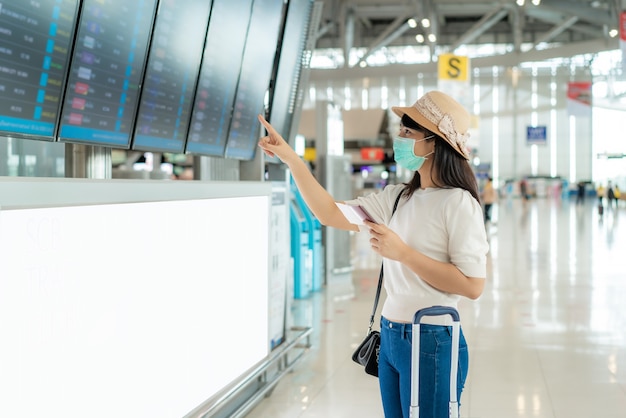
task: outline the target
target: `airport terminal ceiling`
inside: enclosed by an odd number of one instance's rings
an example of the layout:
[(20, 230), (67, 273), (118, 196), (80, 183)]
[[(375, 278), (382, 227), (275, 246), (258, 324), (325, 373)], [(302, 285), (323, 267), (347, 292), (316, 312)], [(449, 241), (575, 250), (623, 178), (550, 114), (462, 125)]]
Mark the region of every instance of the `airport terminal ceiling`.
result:
[[(458, 54), (465, 46), (489, 44), (506, 45), (510, 62), (500, 61), (490, 65), (512, 65), (525, 60), (523, 55), (539, 54), (542, 59), (595, 52), (619, 48), (618, 26), (620, 12), (626, 9), (626, 0), (442, 0), (324, 0), (316, 44), (316, 50), (330, 49), (341, 50), (340, 66), (344, 69), (364, 67), (369, 57), (387, 47), (424, 45), (429, 48), (431, 58), (445, 52)], [(554, 50), (552, 54), (542, 52), (548, 44)], [(351, 53), (359, 49), (358, 54)]]

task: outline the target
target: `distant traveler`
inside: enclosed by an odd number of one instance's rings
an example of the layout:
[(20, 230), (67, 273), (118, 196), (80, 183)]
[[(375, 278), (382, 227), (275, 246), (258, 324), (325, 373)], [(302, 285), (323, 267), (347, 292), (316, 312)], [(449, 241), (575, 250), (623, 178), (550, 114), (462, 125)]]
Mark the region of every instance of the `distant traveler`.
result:
[(491, 213), (492, 207), (495, 202), (496, 198), (496, 192), (493, 186), (493, 179), (489, 176), (484, 186), (482, 191), (481, 196), (484, 206), (484, 219), (485, 223), (491, 222)]
[(598, 205), (598, 213), (601, 217), (602, 216), (604, 212), (604, 206), (603, 199), (604, 201), (605, 190), (604, 185), (600, 184), (597, 189)]
[(615, 190), (610, 181), (609, 180), (607, 187), (607, 207), (610, 209), (614, 209), (612, 208), (617, 207), (617, 202), (615, 192)]
[[(465, 146), (471, 117), (460, 104), (444, 93), (431, 90), (410, 107), (392, 107), (393, 112), (401, 117), (400, 130), (393, 143), (395, 161), (399, 166), (416, 171), (409, 183), (387, 186), (381, 191), (345, 203), (363, 205), (378, 223), (366, 222), (372, 249), (383, 257), (385, 287), (387, 294), (381, 316), (381, 345), (379, 361), (379, 381), (384, 413), (387, 418), (408, 418), (410, 409), (411, 329), (414, 314), (419, 309), (436, 305), (456, 307), (461, 296), (476, 300), (483, 292), (486, 275), (486, 258), (488, 246), (476, 181)], [(420, 409), (422, 417), (437, 418), (448, 417), (451, 336), (449, 317), (432, 317), (423, 321), (427, 324), (421, 326), (420, 387)], [(269, 135), (260, 139), (259, 146), (270, 156), (276, 156), (287, 164), (297, 185), (309, 207), (322, 224), (346, 230), (359, 231), (358, 227), (348, 222), (336, 205), (334, 199), (317, 181), (297, 154), (262, 116), (258, 116)], [(468, 351), (465, 339), (461, 333), (457, 389), (459, 400), (468, 372)], [(391, 217), (393, 204), (400, 194), (401, 198), (395, 214)]]
[(599, 206), (603, 206), (603, 200), (606, 192), (604, 186), (601, 184), (600, 184), (597, 189), (596, 193), (597, 193), (598, 200), (598, 204)]
[(585, 194), (585, 183), (583, 182), (579, 182), (577, 185), (577, 196), (576, 203), (582, 204), (583, 202), (584, 204)]
[(520, 185), (520, 194), (524, 202), (528, 201), (530, 196), (528, 189), (528, 185), (527, 181), (524, 177), (520, 182), (519, 187)]

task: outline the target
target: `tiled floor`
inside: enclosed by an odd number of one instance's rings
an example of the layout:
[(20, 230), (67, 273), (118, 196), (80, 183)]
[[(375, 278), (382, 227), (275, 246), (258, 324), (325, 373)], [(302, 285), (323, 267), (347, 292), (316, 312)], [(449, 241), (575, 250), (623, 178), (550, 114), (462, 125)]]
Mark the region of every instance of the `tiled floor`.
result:
[[(505, 418), (528, 417), (553, 418), (626, 418), (626, 268), (626, 207), (611, 211), (606, 210), (602, 219), (598, 216), (594, 200), (590, 199), (581, 206), (567, 200), (537, 199), (524, 204), (516, 199), (502, 202), (495, 209), (496, 223), (488, 228), (491, 246), (486, 290), (478, 301), (463, 301), (459, 307), (464, 330), (470, 349), (470, 372), (461, 401), (461, 417), (466, 418)], [(367, 234), (354, 237), (355, 271), (351, 277), (333, 279), (323, 291), (295, 304), (294, 315), (314, 328), (313, 347), (305, 357), (247, 417), (252, 418), (324, 418), (383, 417), (377, 379), (366, 375), (349, 357), (366, 330), (377, 278), (378, 261), (367, 248)]]

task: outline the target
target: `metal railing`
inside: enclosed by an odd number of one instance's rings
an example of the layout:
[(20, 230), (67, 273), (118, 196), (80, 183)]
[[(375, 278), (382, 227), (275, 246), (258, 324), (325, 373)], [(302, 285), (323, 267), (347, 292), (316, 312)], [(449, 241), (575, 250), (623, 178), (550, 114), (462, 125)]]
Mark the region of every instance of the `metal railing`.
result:
[(268, 358), (242, 378), (190, 413), (184, 418), (238, 418), (243, 417), (251, 411), (264, 397), (269, 395), (281, 378), (285, 376), (306, 353), (311, 346), (310, 339), (312, 327), (292, 327), (291, 332), (297, 334), (289, 341), (284, 343), (273, 351)]

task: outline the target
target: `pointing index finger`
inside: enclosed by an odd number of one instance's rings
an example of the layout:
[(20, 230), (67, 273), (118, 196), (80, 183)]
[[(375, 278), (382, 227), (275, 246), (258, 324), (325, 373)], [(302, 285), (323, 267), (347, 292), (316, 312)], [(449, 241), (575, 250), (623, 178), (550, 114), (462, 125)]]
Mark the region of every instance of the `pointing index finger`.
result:
[(260, 122), (266, 129), (269, 133), (275, 133), (275, 131), (271, 124), (260, 114), (258, 115), (258, 119)]

